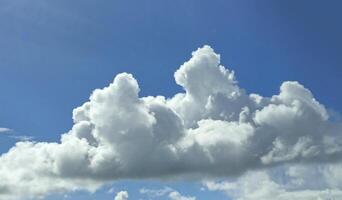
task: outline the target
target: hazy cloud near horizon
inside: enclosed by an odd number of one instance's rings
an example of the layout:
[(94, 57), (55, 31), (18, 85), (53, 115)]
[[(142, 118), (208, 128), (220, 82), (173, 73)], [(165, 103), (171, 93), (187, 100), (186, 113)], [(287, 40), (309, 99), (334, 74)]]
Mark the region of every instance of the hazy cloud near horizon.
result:
[[(237, 177), (254, 169), (266, 169), (299, 163), (304, 166), (319, 162), (324, 173), (328, 173), (331, 166), (335, 166), (335, 172), (341, 168), (342, 144), (341, 135), (342, 123), (330, 120), (326, 107), (316, 100), (310, 90), (295, 81), (284, 82), (280, 87), (279, 93), (271, 97), (264, 97), (258, 94), (247, 94), (245, 90), (239, 87), (233, 72), (220, 64), (220, 56), (208, 45), (193, 51), (192, 57), (177, 70), (174, 75), (176, 83), (185, 90), (168, 99), (163, 96), (138, 97), (140, 89), (137, 81), (131, 74), (123, 73), (117, 75), (109, 86), (94, 90), (87, 102), (73, 110), (73, 118), (74, 124), (70, 131), (62, 135), (59, 143), (23, 141), (18, 143), (0, 157), (0, 199), (14, 199), (22, 197), (33, 198), (43, 197), (48, 194), (72, 191), (82, 189), (93, 191), (108, 182), (124, 178), (137, 179), (151, 178), (158, 179), (187, 178), (210, 179), (221, 177)], [(256, 176), (276, 192), (283, 193), (288, 191), (263, 173)], [(332, 187), (339, 191), (342, 181), (338, 176), (333, 184), (324, 183), (325, 187), (319, 187), (319, 191)], [(208, 182), (207, 189), (231, 191), (234, 189), (221, 189), (216, 182)], [(242, 179), (234, 184), (245, 184), (242, 175)], [(239, 195), (235, 198), (243, 198)]]

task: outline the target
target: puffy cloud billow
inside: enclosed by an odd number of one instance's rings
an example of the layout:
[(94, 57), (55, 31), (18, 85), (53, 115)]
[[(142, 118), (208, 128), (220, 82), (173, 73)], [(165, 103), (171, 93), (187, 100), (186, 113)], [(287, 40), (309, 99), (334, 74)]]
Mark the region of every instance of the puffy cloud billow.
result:
[(268, 98), (257, 94), (249, 94), (243, 89), (239, 87), (233, 72), (220, 65), (220, 55), (216, 54), (211, 47), (205, 46), (192, 53), (192, 57), (177, 70), (174, 75), (176, 83), (183, 87), (184, 91), (169, 98), (162, 96), (139, 97), (139, 85), (132, 75), (126, 73), (118, 74), (110, 85), (102, 89), (95, 89), (87, 102), (73, 110), (73, 118), (74, 124), (70, 131), (62, 135), (59, 143), (23, 141), (19, 142), (0, 158), (0, 199), (7, 199), (25, 197), (39, 198), (51, 193), (71, 191), (82, 189), (95, 190), (103, 184), (120, 179), (133, 179), (154, 178), (163, 179), (184, 177), (199, 178), (237, 176), (251, 170), (267, 168), (292, 163), (339, 163), (342, 155), (341, 123), (330, 120), (326, 108), (316, 100), (311, 92), (298, 82), (284, 82), (280, 87), (280, 93)]

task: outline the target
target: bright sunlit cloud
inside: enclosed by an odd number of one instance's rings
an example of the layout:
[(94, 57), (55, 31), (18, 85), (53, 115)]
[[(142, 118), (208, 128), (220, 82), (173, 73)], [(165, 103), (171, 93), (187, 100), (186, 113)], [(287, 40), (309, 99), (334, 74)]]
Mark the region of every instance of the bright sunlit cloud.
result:
[[(212, 179), (226, 177), (232, 177), (236, 179), (234, 183), (226, 182), (205, 181), (204, 186), (211, 191), (222, 191), (235, 199), (288, 199), (295, 198), (309, 199), (315, 196), (326, 195), (325, 188), (334, 188), (333, 196), (341, 196), (342, 179), (338, 174), (341, 168), (342, 144), (341, 132), (342, 126), (340, 122), (332, 122), (326, 108), (314, 96), (311, 91), (296, 81), (288, 81), (281, 84), (279, 93), (269, 97), (247, 92), (239, 86), (233, 72), (221, 65), (220, 56), (209, 46), (203, 46), (192, 53), (192, 57), (182, 65), (174, 74), (175, 82), (183, 88), (185, 92), (176, 94), (171, 98), (160, 96), (139, 97), (140, 88), (136, 79), (129, 73), (119, 73), (107, 87), (94, 90), (88, 101), (73, 110), (73, 127), (62, 135), (59, 143), (26, 141), (19, 142), (0, 157), (0, 199), (41, 198), (49, 194), (83, 190), (94, 191), (107, 183), (122, 179), (173, 179), (177, 178)], [(306, 166), (317, 162), (321, 164), (320, 170), (313, 172), (315, 176), (326, 177), (334, 176), (334, 180), (324, 179), (320, 186), (311, 188), (304, 178), (297, 175), (300, 168), (281, 168), (285, 166), (298, 164)], [(160, 191), (141, 189), (141, 193), (165, 196), (173, 200), (196, 200), (194, 196), (185, 196), (172, 189), (165, 188)], [(267, 170), (277, 168), (289, 177), (288, 183), (282, 183), (273, 179)], [(116, 194), (115, 200), (129, 199), (128, 191), (122, 191)], [(300, 191), (292, 189), (300, 183)]]

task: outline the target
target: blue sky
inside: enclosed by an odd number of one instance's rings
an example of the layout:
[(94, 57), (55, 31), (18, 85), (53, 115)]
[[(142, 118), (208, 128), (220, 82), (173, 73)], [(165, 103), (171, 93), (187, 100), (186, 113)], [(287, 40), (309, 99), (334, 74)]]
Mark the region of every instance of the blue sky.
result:
[[(288, 80), (297, 80), (311, 91), (319, 102), (328, 108), (337, 112), (342, 110), (342, 94), (339, 88), (342, 84), (342, 58), (339, 54), (342, 50), (341, 1), (273, 1), (269, 0), (233, 1), (218, 0), (212, 1), (180, 0), (114, 1), (64, 0), (54, 1), (32, 0), (2, 0), (0, 4), (0, 106), (0, 126), (12, 129), (11, 135), (34, 137), (34, 141), (59, 141), (60, 135), (70, 130), (72, 126), (72, 110), (86, 101), (93, 90), (108, 85), (118, 73), (125, 72), (132, 73), (137, 80), (141, 89), (140, 96), (159, 95), (170, 97), (183, 89), (175, 83), (173, 74), (181, 65), (191, 57), (191, 52), (206, 44), (211, 46), (221, 57), (221, 62), (225, 67), (235, 71), (239, 85), (247, 91), (267, 96), (278, 94), (281, 83)], [(138, 199), (140, 187), (162, 188), (169, 186), (186, 195), (198, 196), (197, 199), (227, 199), (221, 192), (200, 191), (201, 184), (196, 181), (182, 181), (166, 182), (139, 180), (141, 181), (120, 181), (113, 183), (116, 190), (127, 190), (133, 199)], [(113, 199), (115, 194), (106, 192), (112, 185), (101, 189), (94, 194), (84, 192), (69, 194), (69, 199)], [(17, 140), (7, 134), (0, 134), (0, 153), (7, 152)], [(52, 196), (45, 199), (60, 199)]]

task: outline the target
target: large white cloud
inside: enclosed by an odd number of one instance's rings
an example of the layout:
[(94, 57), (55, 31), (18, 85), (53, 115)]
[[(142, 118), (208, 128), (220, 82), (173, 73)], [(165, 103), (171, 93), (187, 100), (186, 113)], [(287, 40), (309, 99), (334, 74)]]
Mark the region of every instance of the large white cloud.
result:
[(324, 106), (317, 101), (309, 90), (297, 82), (284, 82), (280, 88), (280, 93), (271, 97), (263, 97), (257, 94), (248, 94), (238, 86), (234, 73), (220, 65), (220, 57), (208, 45), (193, 52), (191, 59), (183, 64), (175, 73), (175, 82), (184, 88), (184, 93), (180, 93), (169, 99), (162, 96), (150, 97), (139, 97), (140, 88), (132, 75), (125, 73), (117, 75), (112, 83), (107, 87), (95, 90), (88, 101), (73, 111), (74, 124), (70, 131), (62, 135), (60, 142), (56, 143), (34, 142), (19, 142), (0, 158), (0, 199), (18, 198), (22, 196), (36, 198), (51, 193), (82, 189), (94, 190), (102, 184), (116, 179), (131, 178), (213, 177), (224, 176), (237, 176), (251, 169), (262, 168), (297, 162), (306, 163), (322, 162), (326, 163), (339, 161), (342, 154), (341, 134), (342, 126), (339, 122), (331, 122)]

